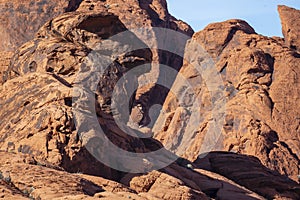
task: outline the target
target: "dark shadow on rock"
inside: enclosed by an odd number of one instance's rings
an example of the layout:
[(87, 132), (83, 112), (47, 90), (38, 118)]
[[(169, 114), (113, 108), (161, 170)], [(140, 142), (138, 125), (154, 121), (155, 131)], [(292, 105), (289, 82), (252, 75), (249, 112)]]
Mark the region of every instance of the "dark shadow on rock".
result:
[[(223, 180), (218, 177), (215, 177), (204, 174), (204, 172), (196, 168), (194, 164), (187, 160), (183, 158), (178, 158), (178, 160), (168, 166), (164, 168), (159, 170), (159, 172), (163, 173), (175, 178), (179, 179), (185, 185), (193, 190), (197, 191), (197, 190), (202, 192), (209, 197), (215, 199), (235, 199), (252, 200), (261, 199), (251, 195), (251, 189), (250, 191), (232, 183), (228, 181)], [(124, 185), (130, 186), (130, 183), (133, 178), (143, 176), (147, 176), (147, 174), (126, 174), (121, 181)], [(191, 193), (191, 198), (194, 199), (200, 198), (197, 196), (193, 196), (193, 193)]]
[(150, 6), (151, 3), (152, 5), (153, 0), (141, 0), (143, 1), (139, 1), (139, 5), (142, 9), (146, 11), (151, 18), (152, 19), (157, 19), (157, 21), (154, 21), (152, 24), (153, 28), (154, 27), (158, 26), (164, 23), (164, 21), (163, 20), (159, 18), (159, 16)]
[[(261, 164), (258, 160), (248, 156), (218, 152), (209, 154), (203, 159), (192, 163), (187, 160), (180, 158), (169, 166), (159, 170), (161, 172), (177, 178), (190, 188), (203, 191), (208, 196), (212, 198), (221, 199), (224, 192), (236, 191), (230, 196), (239, 199), (256, 199), (249, 196), (249, 191), (231, 183), (217, 178), (213, 178), (198, 171), (197, 168), (203, 168), (220, 174), (252, 190), (254, 188), (260, 194), (268, 198), (272, 198), (276, 196), (290, 197), (296, 199), (300, 198), (298, 185), (286, 177), (276, 174)], [(119, 128), (113, 117), (111, 107), (111, 91), (104, 95), (103, 87), (109, 90), (108, 86), (114, 88), (119, 79), (128, 71), (137, 66), (147, 63), (151, 63), (153, 55), (149, 49), (145, 49), (129, 52), (122, 58), (118, 58), (109, 66), (104, 74), (108, 79), (101, 79), (102, 83), (98, 85), (98, 90), (92, 94), (96, 103), (95, 107), (96, 113), (96, 120), (100, 125), (106, 136), (115, 146), (126, 151), (136, 153), (146, 153), (165, 148), (159, 141), (152, 138), (139, 138), (143, 133), (136, 131), (137, 138), (128, 134)], [(98, 176), (117, 181), (121, 181), (128, 173), (122, 172), (105, 165), (96, 159), (86, 148), (79, 145), (71, 146), (68, 141), (64, 144), (58, 144), (62, 159), (61, 167), (67, 171), (73, 173), (81, 173)], [(92, 32), (105, 39), (122, 31), (126, 31), (126, 27), (122, 25), (117, 16), (87, 16), (84, 21), (78, 24), (73, 29), (77, 28)], [(149, 108), (154, 104), (163, 104), (166, 96), (169, 91), (156, 86), (146, 95), (149, 101), (145, 101), (146, 107)], [(159, 51), (159, 62), (172, 67), (178, 71), (182, 65), (182, 58), (167, 52)], [(104, 22), (104, 28), (110, 27), (111, 23), (119, 23), (116, 29), (111, 32), (106, 31), (103, 35), (99, 26)], [(100, 142), (95, 141), (95, 149), (102, 152), (102, 154), (110, 153), (105, 150)], [(94, 126), (89, 126), (87, 119), (84, 125), (87, 131), (94, 130)], [(127, 62), (128, 58), (140, 58), (133, 62)], [(65, 99), (65, 103), (70, 108), (70, 99)], [(99, 96), (104, 97), (102, 102), (97, 101)], [(86, 190), (86, 194), (93, 195), (93, 192)], [(75, 38), (69, 38), (65, 41), (70, 42)], [(131, 173), (132, 177), (141, 175)], [(128, 105), (122, 109), (129, 109)], [(77, 125), (76, 130), (81, 129)], [(113, 50), (106, 52), (110, 54)], [(38, 47), (33, 47), (32, 51)], [(170, 155), (175, 156), (170, 151)], [(117, 159), (112, 156), (112, 160)], [(254, 173), (259, 169), (259, 173)], [(82, 184), (87, 184), (84, 180)], [(57, 70), (53, 69), (54, 74)], [(224, 158), (225, 155), (231, 155)]]
[(263, 196), (268, 199), (273, 199), (276, 197), (282, 197), (294, 199), (300, 199), (300, 186), (294, 181), (283, 175), (264, 166), (257, 157), (227, 152), (211, 152), (206, 155), (201, 156), (192, 164), (197, 168), (199, 168), (214, 172), (234, 181), (240, 185), (245, 187)]
[(66, 8), (66, 12), (71, 12), (76, 11), (79, 7), (83, 0), (70, 0), (69, 3), (68, 7)]
[(91, 196), (93, 196), (97, 193), (106, 191), (99, 186), (90, 181), (83, 179), (81, 179), (80, 182), (81, 185), (83, 190), (84, 194)]
[[(97, 90), (87, 94), (95, 100), (95, 105), (90, 106), (88, 101), (81, 112), (86, 113), (86, 108), (91, 108), (90, 112), (96, 115), (92, 116), (93, 122), (89, 119), (83, 119), (84, 123), (76, 123), (76, 129), (79, 139), (91, 130), (96, 132), (96, 134), (101, 135), (100, 130), (95, 130), (95, 122), (100, 125), (105, 135), (111, 143), (119, 148), (129, 152), (147, 153), (164, 147), (159, 142), (151, 138), (145, 138), (141, 139), (137, 136), (142, 133), (135, 131), (132, 132), (137, 134), (136, 137), (128, 134), (119, 128), (114, 119), (114, 113), (111, 107), (112, 101), (112, 93), (118, 82), (126, 73), (134, 68), (151, 62), (153, 56), (151, 50), (137, 37), (132, 33), (128, 32), (125, 26), (116, 16), (109, 14), (108, 16), (96, 15), (88, 16), (82, 22), (77, 25), (80, 29), (92, 32), (104, 39), (109, 39), (116, 43), (120, 46), (105, 46), (104, 49), (98, 49), (92, 53), (109, 56), (115, 58), (100, 76), (98, 83), (92, 78), (78, 87), (86, 87), (87, 91), (91, 83), (97, 85)], [(111, 168), (98, 161), (94, 156), (99, 154), (103, 155), (112, 152), (105, 152), (103, 141), (96, 138), (88, 139), (85, 147), (73, 147), (76, 153), (70, 154), (66, 148), (66, 144), (60, 144), (60, 151), (62, 151), (63, 157), (62, 167), (67, 171), (74, 173), (81, 173), (98, 176), (117, 181), (126, 173)], [(149, 71), (151, 69), (146, 67), (140, 70), (135, 71), (134, 77), (128, 81), (131, 86), (138, 85), (137, 77)], [(130, 107), (124, 104), (120, 106), (121, 111), (119, 113), (122, 115), (126, 109), (130, 112)], [(133, 50), (120, 55), (116, 54), (117, 50), (116, 48), (120, 48), (121, 52), (127, 48)], [(96, 59), (94, 64), (98, 66), (102, 64), (101, 60)], [(121, 116), (123, 121), (128, 122), (128, 116)], [(124, 38), (123, 34), (117, 35), (123, 32), (132, 39)], [(78, 99), (72, 98), (73, 103), (76, 103)], [(115, 160), (116, 164), (122, 164), (121, 161)], [(111, 29), (112, 21), (116, 28)], [(140, 49), (134, 49), (137, 47), (143, 47)], [(86, 146), (93, 146), (89, 149)], [(105, 28), (105, 34), (102, 33)], [(126, 93), (127, 91), (119, 90)], [(85, 68), (90, 69), (86, 65)], [(76, 122), (76, 114), (74, 116)]]
[(71, 173), (79, 173), (102, 177), (108, 179), (116, 181), (120, 179), (124, 174), (124, 173), (113, 169), (107, 166), (100, 162), (93, 156), (90, 153), (86, 148), (82, 148), (73, 156), (75, 157), (70, 158), (66, 152), (63, 152), (63, 158), (61, 167), (65, 170)]
[[(210, 152), (197, 160), (193, 163), (183, 158), (178, 158), (178, 160), (167, 167), (159, 171), (181, 180), (189, 187), (193, 189), (199, 189), (211, 198), (220, 199), (262, 199), (250, 195), (250, 191), (260, 195), (268, 199), (281, 198), (296, 199), (300, 199), (300, 187), (297, 183), (285, 176), (262, 165), (257, 157), (227, 152)], [(224, 180), (203, 174), (201, 169), (218, 174), (238, 184), (239, 186), (236, 185)], [(129, 187), (132, 178), (141, 176), (146, 174), (127, 174), (125, 178), (120, 181)], [(244, 186), (247, 190), (240, 186)]]
[[(206, 160), (197, 160), (194, 164), (187, 160), (180, 158), (169, 166), (159, 170), (161, 172), (169, 175), (183, 181), (185, 185), (193, 189), (202, 191), (208, 196), (212, 198), (223, 199), (225, 194), (231, 197), (241, 199), (257, 199), (249, 195), (250, 191), (229, 182), (203, 174), (196, 168), (203, 168), (220, 174), (252, 190), (255, 183), (259, 182), (256, 192), (268, 198), (272, 198), (277, 195), (287, 197), (298, 198), (297, 185), (286, 177), (274, 174), (259, 162), (248, 156), (224, 153), (216, 153), (212, 155), (219, 155), (207, 160), (216, 160), (223, 155), (231, 155), (233, 158), (230, 163), (226, 163), (231, 159), (226, 158), (224, 162), (218, 162), (211, 168), (205, 168), (208, 165)], [(98, 84), (98, 90), (95, 95), (96, 104), (95, 108), (99, 123), (109, 141), (119, 148), (129, 152), (138, 153), (146, 153), (162, 149), (166, 150), (160, 142), (152, 138), (139, 138), (143, 133), (135, 131), (137, 137), (128, 134), (119, 128), (114, 120), (113, 113), (111, 109), (111, 93), (104, 94), (104, 92), (100, 89), (109, 86), (113, 89), (118, 81), (126, 72), (135, 67), (147, 63), (151, 63), (153, 55), (149, 49), (142, 49), (144, 50), (129, 52), (124, 58), (115, 60), (107, 69), (104, 74), (107, 78), (105, 82)], [(121, 182), (126, 177), (131, 176), (124, 183), (128, 185), (131, 179), (142, 174), (131, 174), (119, 171), (106, 166), (92, 156), (96, 153), (88, 151), (86, 148), (81, 148), (71, 159), (66, 151), (63, 159), (63, 166), (67, 171), (75, 173), (78, 172), (102, 177)], [(155, 86), (139, 100), (146, 108), (145, 113), (147, 113), (149, 108), (155, 104), (162, 104), (170, 90)], [(159, 51), (159, 63), (170, 66), (179, 71), (184, 59), (169, 52)], [(91, 138), (89, 142), (93, 143), (93, 149), (100, 154), (106, 154), (112, 152), (104, 152), (108, 149), (103, 149), (104, 144), (96, 138)], [(90, 18), (85, 25), (83, 22), (80, 26), (93, 32), (99, 32), (97, 28), (89, 29), (94, 19)], [(126, 62), (127, 58), (135, 57), (140, 58), (138, 63)], [(131, 109), (135, 103), (132, 99), (130, 104), (122, 107), (124, 109)], [(104, 102), (98, 102), (97, 99), (102, 96), (105, 97)], [(113, 156), (110, 159), (118, 164), (118, 159)], [(262, 170), (259, 174), (253, 173), (258, 169)], [(241, 174), (234, 174), (235, 170), (237, 172), (244, 172)], [(268, 178), (273, 178), (273, 181), (268, 182)], [(129, 80), (135, 82), (136, 85), (138, 80)], [(239, 165), (233, 165), (238, 161)], [(95, 128), (91, 125), (90, 129)], [(170, 152), (170, 155), (176, 156)], [(100, 18), (96, 19), (101, 22)], [(105, 38), (111, 37), (106, 35)], [(276, 181), (279, 176), (278, 183)]]

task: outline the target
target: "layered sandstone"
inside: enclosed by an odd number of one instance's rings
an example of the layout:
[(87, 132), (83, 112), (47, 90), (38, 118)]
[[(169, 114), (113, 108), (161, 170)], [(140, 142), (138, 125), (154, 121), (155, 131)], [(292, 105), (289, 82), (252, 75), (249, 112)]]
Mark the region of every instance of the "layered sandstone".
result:
[[(82, 1), (24, 2), (0, 2), (0, 9), (6, 19), (13, 23), (7, 24), (4, 19), (0, 24), (4, 29), (0, 57), (0, 198), (5, 199), (167, 199), (300, 199), (300, 188), (298, 183), (300, 147), (299, 128), (300, 107), (297, 103), (300, 97), (299, 87), (300, 59), (297, 40), (298, 36), (297, 25), (299, 10), (279, 6), (285, 38), (271, 38), (256, 34), (255, 30), (244, 20), (232, 20), (208, 25), (204, 30), (194, 33), (190, 26), (168, 14), (166, 0), (86, 0)], [(99, 124), (108, 139), (119, 148), (137, 154), (166, 148), (167, 156), (180, 156), (176, 161), (161, 169), (151, 169), (154, 165), (165, 160), (144, 160), (140, 163), (125, 159), (119, 152), (106, 149), (107, 141), (99, 140)], [(151, 79), (151, 84), (139, 88), (132, 94), (127, 94), (126, 87), (115, 90), (119, 94), (124, 93), (131, 97), (129, 106), (121, 97), (120, 108), (123, 113), (129, 112), (124, 121), (132, 126), (125, 129), (117, 124), (113, 104), (113, 91), (121, 78), (132, 69), (137, 69), (135, 76), (125, 80), (128, 88), (132, 89)], [(169, 38), (155, 38), (161, 35), (155, 27), (176, 31), (187, 37), (171, 37), (172, 43), (183, 46), (184, 58), (155, 48), (158, 42)], [(169, 77), (173, 84), (170, 91), (155, 85), (162, 73), (155, 63), (157, 62), (170, 66), (182, 76)], [(157, 118), (150, 116), (154, 104), (162, 104), (163, 108)], [(96, 158), (110, 155), (115, 168), (106, 165)], [(123, 32), (129, 33), (130, 40), (116, 37)], [(107, 67), (100, 75), (96, 70), (100, 67)], [(17, 27), (24, 18), (29, 19), (21, 26)], [(140, 173), (129, 173), (134, 169), (140, 169)], [(135, 29), (147, 31), (144, 36)], [(124, 171), (120, 171), (115, 166), (123, 166)], [(147, 135), (154, 135), (150, 138), (138, 138)], [(17, 49), (14, 53), (4, 51)], [(188, 83), (181, 81), (183, 76)]]

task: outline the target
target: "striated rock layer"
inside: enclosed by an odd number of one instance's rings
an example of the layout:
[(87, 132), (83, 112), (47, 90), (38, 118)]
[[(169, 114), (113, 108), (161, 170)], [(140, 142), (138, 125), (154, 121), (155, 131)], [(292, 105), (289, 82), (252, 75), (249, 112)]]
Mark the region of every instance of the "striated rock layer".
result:
[[(0, 198), (11, 199), (167, 199), (300, 199), (300, 188), (297, 178), (299, 171), (299, 104), (298, 78), (300, 59), (295, 43), (298, 31), (285, 20), (291, 15), (296, 16), (299, 11), (291, 9), (288, 13), (280, 11), (283, 25), (292, 30), (293, 36), (285, 34), (285, 38), (269, 38), (256, 34), (253, 28), (240, 19), (211, 24), (197, 34), (185, 23), (168, 14), (166, 0), (87, 0), (82, 1), (40, 2), (0, 2), (0, 8), (5, 17), (15, 23), (5, 24), (3, 19), (0, 25), (4, 27), (0, 64), (1, 81), (0, 90)], [(113, 117), (112, 94), (118, 81), (131, 69), (138, 68), (137, 75), (125, 81), (131, 89), (148, 79), (156, 81), (161, 74), (156, 62), (171, 66), (187, 79), (193, 90), (185, 86), (178, 75), (170, 91), (151, 84), (136, 90), (129, 105), (122, 101), (120, 108), (132, 115), (125, 120), (132, 120), (135, 131), (130, 129), (133, 134), (153, 133), (154, 138), (137, 138), (120, 128)], [(87, 149), (89, 139), (98, 134), (93, 120), (93, 116), (113, 144), (124, 150), (135, 153), (155, 151), (165, 145), (172, 152), (179, 154), (180, 158), (170, 165), (162, 169), (139, 174), (129, 173), (130, 168), (140, 167), (146, 171), (158, 160), (145, 160), (141, 163), (132, 163), (116, 153), (104, 148), (106, 144), (95, 145), (93, 153)], [(183, 41), (185, 46), (184, 59), (170, 53), (149, 48), (148, 44), (155, 46), (157, 33), (154, 27), (168, 28), (193, 37), (190, 41)], [(128, 172), (119, 171), (103, 164), (93, 157), (94, 152), (101, 156), (110, 154), (116, 166), (128, 166)], [(116, 34), (138, 28), (145, 28), (149, 31), (143, 39), (137, 32), (130, 32), (130, 41), (108, 39)], [(163, 104), (163, 110), (158, 117), (153, 128), (147, 125), (155, 118), (150, 117), (151, 106), (158, 103)], [(93, 68), (109, 64), (102, 74), (94, 73)], [(23, 27), (15, 28), (25, 16), (28, 20)], [(180, 38), (173, 37), (173, 42), (182, 44)], [(95, 85), (94, 89), (86, 88), (85, 83)], [(105, 57), (97, 57), (97, 52), (103, 53)], [(77, 106), (81, 101), (91, 103)], [(136, 51), (134, 44), (143, 47)], [(226, 152), (207, 152), (220, 149)], [(16, 53), (6, 52), (17, 48)], [(197, 66), (207, 67), (198, 71)], [(17, 13), (11, 17), (10, 12)], [(120, 89), (117, 93), (125, 92)]]

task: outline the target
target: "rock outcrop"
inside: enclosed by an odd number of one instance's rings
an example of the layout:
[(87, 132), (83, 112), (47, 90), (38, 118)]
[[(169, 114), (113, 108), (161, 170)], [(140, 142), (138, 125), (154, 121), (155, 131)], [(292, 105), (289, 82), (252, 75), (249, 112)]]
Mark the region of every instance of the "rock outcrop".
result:
[(251, 190), (261, 195), (267, 199), (285, 199), (283, 198), (292, 199), (299, 199), (299, 184), (293, 181), (286, 178), (286, 176), (282, 175), (275, 171), (271, 170), (263, 165), (261, 163), (256, 157), (252, 156), (248, 156), (227, 152), (211, 152), (203, 158), (199, 159), (195, 161), (194, 165), (202, 169), (214, 172), (234, 181), (234, 182), (247, 188), (251, 188)]
[[(0, 198), (7, 199), (159, 199), (250, 199), (300, 199), (300, 187), (298, 183), (300, 150), (299, 125), (300, 108), (297, 103), (300, 97), (299, 87), (300, 57), (297, 51), (296, 27), (285, 22), (289, 13), (282, 14), (287, 7), (279, 7), (285, 33), (285, 23), (292, 35), (285, 34), (285, 38), (271, 38), (256, 34), (254, 29), (244, 20), (232, 20), (211, 24), (201, 31), (194, 33), (190, 26), (170, 15), (165, 0), (86, 0), (82, 1), (51, 1), (0, 2), (0, 9), (6, 19), (0, 22), (0, 28), (4, 27), (0, 44)], [(127, 152), (138, 153), (152, 152), (165, 147), (170, 157), (176, 153), (181, 157), (169, 165), (158, 170), (152, 168), (155, 163), (165, 160), (144, 160), (140, 163), (136, 163), (111, 150), (106, 148), (107, 142), (98, 140), (99, 125), (110, 142)], [(124, 113), (128, 112), (127, 121), (134, 129), (121, 127), (116, 120), (113, 99), (115, 86), (131, 69), (138, 69), (135, 75), (125, 80), (127, 85), (115, 92), (122, 93), (141, 85), (130, 97), (130, 106), (124, 99), (120, 99), (120, 107)], [(193, 39), (183, 41), (175, 37), (171, 37), (172, 43), (184, 45), (184, 57), (150, 47), (158, 44), (156, 27), (175, 31)], [(181, 81), (180, 76), (170, 78), (174, 83), (170, 91), (155, 84), (162, 72), (157, 66), (157, 62), (170, 66), (186, 79), (192, 90)], [(114, 163), (115, 168), (99, 161), (95, 156), (101, 157), (106, 154), (113, 155), (110, 161)], [(162, 104), (163, 110), (157, 118), (150, 116), (154, 104)], [(129, 34), (130, 40), (122, 38), (117, 35), (124, 32)], [(147, 30), (144, 36), (134, 29)], [(137, 167), (146, 173), (133, 173)], [(104, 69), (101, 74), (94, 70), (100, 67)], [(154, 135), (148, 139), (135, 136)], [(150, 80), (151, 84), (145, 86), (141, 84)], [(300, 11), (293, 10), (294, 16)], [(25, 17), (25, 23), (19, 26)], [(154, 127), (149, 126), (150, 121)], [(9, 52), (16, 49), (15, 53)]]
[(0, 152), (1, 156), (0, 177), (1, 198), (6, 199), (75, 199), (136, 199), (141, 200), (164, 199), (231, 199), (236, 198), (248, 200), (261, 199), (298, 199), (300, 196), (299, 192), (300, 188), (298, 184), (275, 172), (270, 170), (262, 165), (257, 158), (232, 153), (216, 152), (210, 154), (203, 159), (196, 161), (193, 165), (193, 169), (187, 167), (178, 162), (171, 165), (161, 171), (155, 171), (145, 174), (128, 174), (121, 179), (120, 183), (96, 176), (92, 176), (79, 173), (69, 173), (58, 169), (53, 166), (48, 166), (35, 160), (32, 156), (19, 153), (14, 153)]
[(300, 40), (299, 25), (299, 20), (298, 20), (300, 16), (299, 10), (285, 6), (278, 6), (278, 10), (281, 20), (282, 28), (282, 32), (284, 36), (286, 44), (292, 49), (297, 51), (299, 54), (300, 50)]
[[(141, 6), (139, 1), (131, 1), (118, 1), (117, 5), (114, 1), (83, 1), (76, 12), (69, 12), (61, 15), (49, 21), (36, 33), (36, 37), (22, 46), (16, 51), (4, 76), (4, 84), (1, 88), (1, 93), (7, 94), (1, 98), (1, 132), (0, 141), (2, 150), (34, 154), (37, 159), (45, 160), (53, 165), (60, 166), (71, 172), (79, 171), (111, 178), (117, 180), (121, 173), (109, 169), (92, 157), (84, 147), (87, 141), (83, 141), (84, 135), (78, 136), (78, 130), (72, 109), (72, 97), (74, 100), (74, 87), (80, 87), (79, 76), (86, 68), (88, 56), (95, 50), (105, 50), (109, 52), (113, 62), (103, 74), (98, 85), (98, 91), (96, 91), (96, 110), (101, 125), (113, 143), (126, 150), (134, 152), (149, 151), (143, 141), (129, 136), (117, 127), (111, 114), (110, 104), (113, 88), (120, 77), (129, 70), (136, 66), (151, 62), (153, 60), (160, 60), (159, 51), (144, 49), (119, 55), (117, 50), (123, 51), (124, 45), (96, 47), (100, 42), (114, 35), (131, 29), (143, 27), (151, 30), (151, 26), (161, 26), (173, 29), (191, 35), (192, 31), (190, 27), (170, 16), (164, 3), (160, 4), (154, 1)], [(153, 38), (154, 30), (147, 38), (156, 42)], [(130, 81), (132, 85), (137, 84), (137, 78)], [(95, 127), (87, 127), (85, 134)], [(89, 78), (93, 71), (84, 73)], [(126, 44), (125, 48), (130, 48), (130, 44)], [(137, 43), (144, 44), (136, 38)], [(131, 20), (135, 20), (134, 25)]]
[(0, 3), (0, 26), (1, 34), (0, 51), (12, 51), (16, 50), (19, 46), (33, 38), (35, 34), (42, 25), (53, 18), (65, 12), (75, 11), (81, 2), (81, 0), (57, 0), (51, 1), (37, 0), (39, 1), (31, 0), (24, 0), (26, 1), (15, 0), (11, 1), (1, 0)]
[[(186, 159), (195, 160), (198, 155), (205, 152), (204, 145), (211, 148), (206, 150), (223, 150), (256, 156), (268, 167), (297, 180), (297, 176), (299, 172), (299, 154), (300, 150), (299, 135), (299, 106), (296, 100), (300, 98), (298, 90), (299, 84), (300, 60), (298, 55), (293, 49), (287, 48), (281, 38), (270, 38), (255, 34), (254, 30), (246, 22), (239, 20), (231, 20), (221, 23), (211, 24), (203, 30), (194, 34), (193, 38), (208, 52), (214, 62), (217, 72), (222, 80), (218, 84), (220, 97), (216, 97), (212, 90), (210, 79), (205, 73), (201, 74), (194, 67), (201, 66), (204, 59), (202, 54), (195, 56), (195, 50), (187, 46), (186, 57), (196, 56), (195, 63), (185, 63), (181, 69), (180, 73), (187, 78), (195, 90), (192, 98), (187, 88), (182, 93), (187, 103), (190, 98), (199, 101), (199, 106), (195, 108), (188, 104), (177, 106), (177, 101), (173, 94), (169, 95), (164, 105), (164, 112), (158, 120), (155, 137), (164, 144), (172, 143), (179, 148), (182, 143), (181, 137), (185, 137), (192, 131), (194, 140), (182, 154)], [(178, 119), (198, 120), (187, 127)], [(193, 118), (192, 111), (200, 113), (198, 118)], [(175, 82), (173, 90), (183, 87)], [(216, 130), (221, 132), (215, 135)], [(216, 34), (221, 35), (216, 38)]]
[(13, 53), (14, 52), (9, 52), (3, 51), (5, 52), (0, 52), (0, 84), (2, 84), (4, 82), (3, 77), (5, 77), (5, 73), (8, 69), (10, 62), (11, 57), (12, 59)]

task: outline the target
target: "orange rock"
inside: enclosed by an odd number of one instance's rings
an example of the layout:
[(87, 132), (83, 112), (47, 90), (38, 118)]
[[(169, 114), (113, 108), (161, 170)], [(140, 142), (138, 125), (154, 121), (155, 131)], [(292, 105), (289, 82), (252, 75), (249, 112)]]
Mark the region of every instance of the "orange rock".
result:
[(287, 46), (294, 50), (298, 51), (299, 53), (300, 46), (299, 39), (300, 41), (299, 26), (299, 20), (300, 14), (299, 10), (285, 6), (281, 5), (282, 6), (278, 6), (278, 9), (281, 21), (282, 27), (282, 32), (284, 36)]
[[(2, 40), (0, 44), (0, 149), (0, 198), (9, 199), (138, 199), (142, 200), (163, 199), (167, 200), (186, 199), (300, 199), (298, 180), (300, 151), (299, 125), (299, 76), (298, 31), (288, 18), (298, 21), (299, 11), (285, 7), (279, 7), (285, 38), (271, 38), (256, 34), (253, 28), (246, 21), (234, 20), (210, 24), (203, 30), (194, 34), (190, 26), (168, 14), (166, 0), (137, 1), (133, 0), (87, 0), (83, 1), (56, 1), (47, 3), (38, 1), (12, 2), (0, 1), (0, 7), (3, 19), (0, 23)], [(79, 75), (92, 76), (91, 62), (95, 46), (111, 36), (131, 29), (147, 27), (150, 31), (146, 39), (155, 44), (153, 27), (170, 28), (193, 38), (203, 49), (197, 47), (190, 41), (186, 41), (184, 60), (175, 55), (155, 49), (144, 49), (120, 55), (117, 50), (130, 49), (130, 40), (125, 47), (118, 44), (101, 48), (113, 61), (104, 73), (88, 80), (96, 85), (96, 90), (89, 96), (73, 89), (84, 88)], [(154, 138), (143, 139), (131, 136), (117, 125), (112, 115), (112, 96), (115, 85), (131, 69), (152, 62), (159, 62), (178, 70), (194, 89), (190, 91), (178, 77), (174, 81), (172, 92), (152, 83), (138, 89), (131, 97), (129, 106), (121, 100), (120, 108), (130, 112), (134, 122), (143, 134), (154, 134)], [(115, 145), (124, 150), (135, 153), (155, 151), (164, 145), (182, 157), (167, 167), (142, 174), (135, 174), (119, 171), (98, 161), (93, 155), (115, 155), (111, 159), (118, 167), (127, 164), (129, 170), (137, 166), (143, 170), (152, 168), (157, 160), (142, 159), (141, 163), (135, 163), (105, 148), (105, 144), (93, 137), (96, 131), (93, 120), (104, 129), (106, 137)], [(140, 70), (142, 74), (152, 72), (143, 78), (137, 76), (127, 81), (131, 88), (147, 79), (156, 80), (161, 73), (155, 64)], [(151, 116), (151, 107), (156, 104), (162, 104), (164, 111), (156, 118)], [(96, 103), (91, 105), (96, 111), (75, 105), (79, 100)], [(84, 117), (75, 113), (78, 108), (87, 113)], [(225, 151), (206, 154), (205, 150), (220, 150)], [(198, 64), (205, 67), (201, 72), (195, 68)], [(90, 141), (93, 149), (86, 149)], [(17, 49), (14, 53), (3, 51)], [(176, 95), (183, 97), (180, 103)], [(146, 127), (151, 122), (155, 127)], [(100, 143), (92, 143), (92, 138)], [(215, 66), (206, 67), (210, 63)]]

